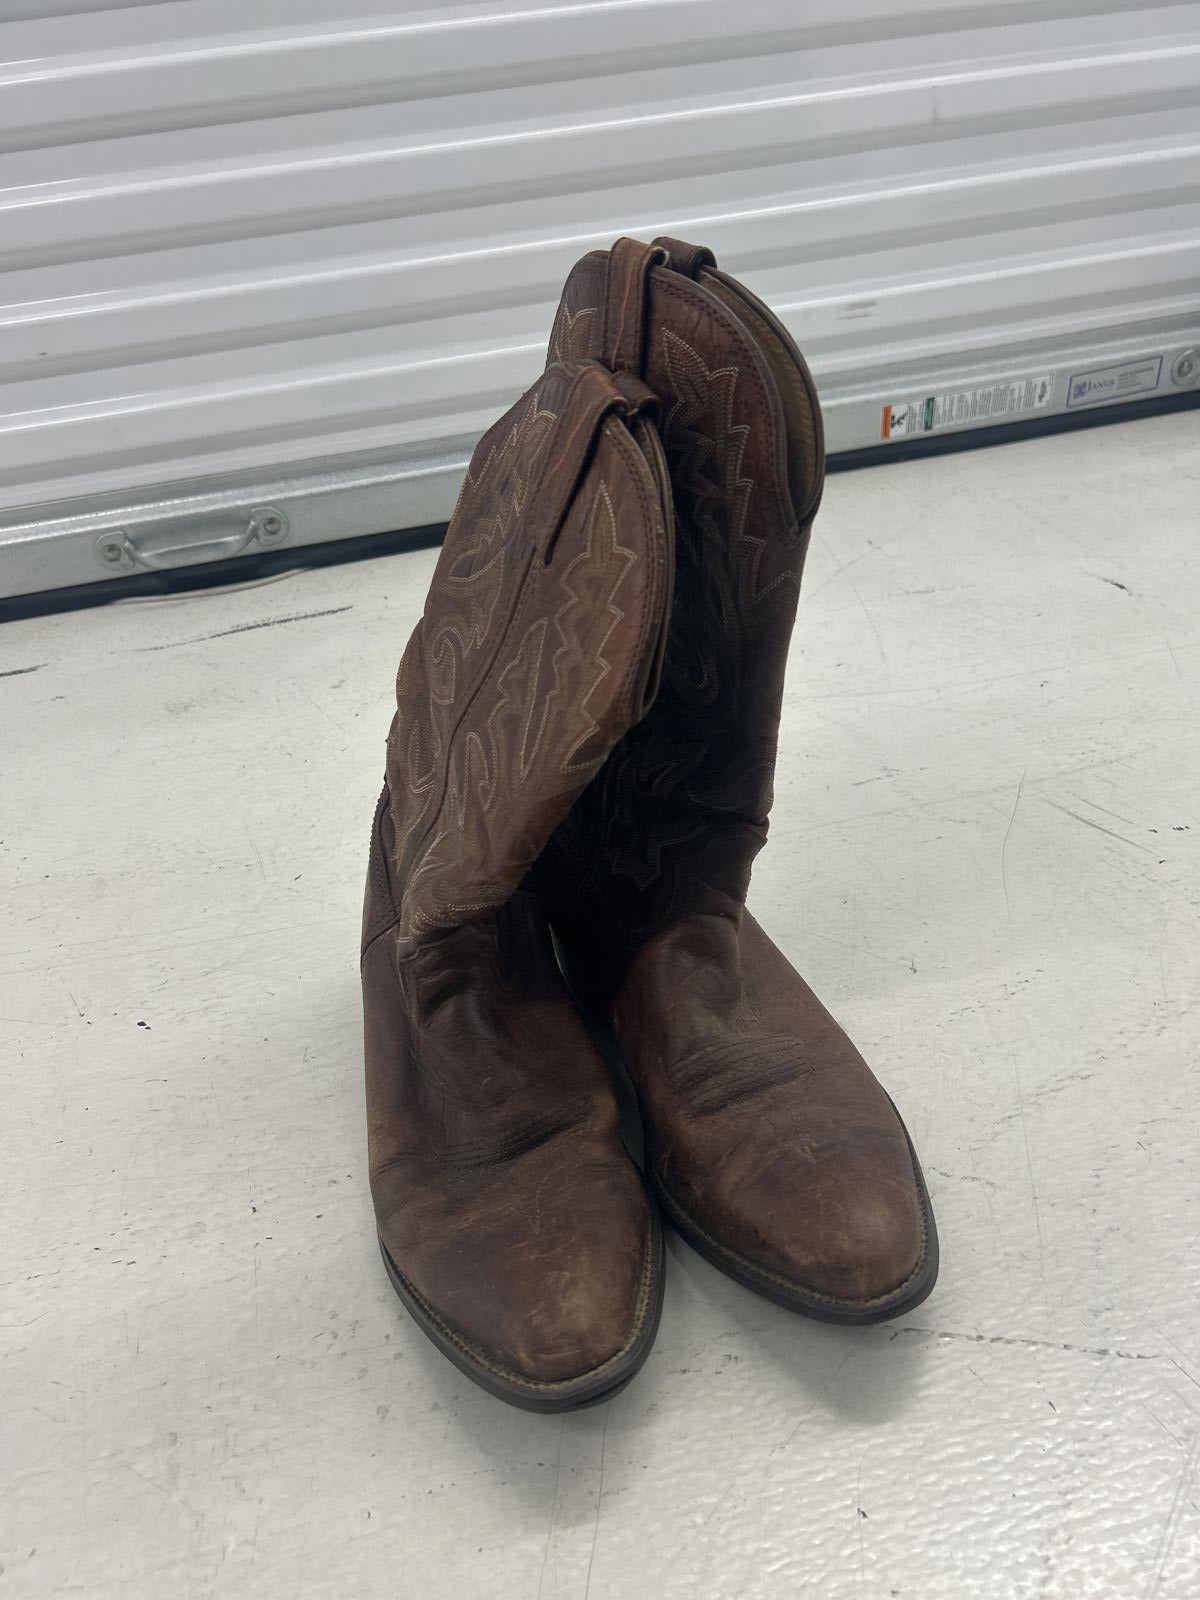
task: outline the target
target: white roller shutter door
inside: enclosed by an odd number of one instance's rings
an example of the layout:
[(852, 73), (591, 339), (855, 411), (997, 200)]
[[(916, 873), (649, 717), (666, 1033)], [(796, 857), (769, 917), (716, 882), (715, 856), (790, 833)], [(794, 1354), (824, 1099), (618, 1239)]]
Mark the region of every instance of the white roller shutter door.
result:
[(0, 25), (0, 594), (20, 593), (178, 562), (436, 522), (448, 515), (471, 441), (538, 371), (559, 286), (574, 258), (620, 233), (670, 232), (702, 241), (783, 314), (817, 373), (834, 450), (1135, 397), (1185, 393), (1199, 382), (1200, 228), (1200, 5), (1011, 0), (520, 0), (417, 8), (368, 0), (177, 0), (129, 5), (7, 0)]

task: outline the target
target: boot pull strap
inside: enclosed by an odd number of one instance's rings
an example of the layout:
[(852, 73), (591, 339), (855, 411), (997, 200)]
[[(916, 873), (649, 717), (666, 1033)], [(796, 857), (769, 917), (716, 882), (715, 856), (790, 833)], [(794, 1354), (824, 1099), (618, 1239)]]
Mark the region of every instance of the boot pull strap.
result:
[(693, 245), (663, 234), (654, 240), (654, 245), (666, 252), (667, 264), (671, 269), (694, 280), (703, 267), (716, 267), (715, 254), (707, 247)]
[(626, 236), (615, 241), (608, 255), (602, 334), (602, 353), (605, 364), (614, 372), (642, 372), (649, 273), (653, 266), (667, 264), (667, 253), (658, 245), (647, 245)]
[(586, 362), (576, 369), (568, 394), (545, 446), (540, 477), (533, 491), (528, 532), (544, 564), (549, 562), (557, 537), (593, 452), (596, 437), (606, 417), (614, 412), (631, 421), (637, 415), (655, 412), (656, 396), (637, 378), (625, 373), (614, 375), (597, 362)]

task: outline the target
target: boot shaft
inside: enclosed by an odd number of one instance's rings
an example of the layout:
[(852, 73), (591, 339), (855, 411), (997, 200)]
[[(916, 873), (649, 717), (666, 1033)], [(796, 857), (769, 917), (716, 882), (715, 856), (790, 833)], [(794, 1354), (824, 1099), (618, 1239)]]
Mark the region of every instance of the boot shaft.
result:
[(487, 916), (509, 900), (565, 812), (657, 690), (672, 580), (666, 473), (649, 415), (654, 401), (642, 384), (592, 365), (553, 366), (478, 445), (441, 552), (423, 616), (399, 664), (396, 710), (388, 740), (386, 804), (394, 907), (372, 915), (394, 929), (402, 952)]
[(617, 931), (643, 935), (689, 909), (739, 914), (754, 856), (764, 841), (771, 802), (784, 674), (809, 533), (823, 486), (824, 456), (820, 412), (810, 374), (786, 331), (760, 302), (716, 268), (710, 253), (664, 238), (649, 248), (628, 240), (579, 262), (567, 282), (551, 339), (551, 359), (592, 357), (641, 377), (660, 400), (660, 427), (675, 503), (675, 590), (661, 688), (650, 713), (625, 736), (553, 839), (553, 867), (541, 875), (560, 922), (579, 906), (579, 885), (601, 900)]

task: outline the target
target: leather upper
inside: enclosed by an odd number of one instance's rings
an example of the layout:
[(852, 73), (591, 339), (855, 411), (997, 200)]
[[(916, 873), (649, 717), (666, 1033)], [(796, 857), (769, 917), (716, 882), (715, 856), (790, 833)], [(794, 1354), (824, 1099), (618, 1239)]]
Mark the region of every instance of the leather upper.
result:
[[(660, 431), (670, 467), (676, 515), (675, 596), (661, 689), (649, 716), (629, 733), (554, 841), (567, 875), (585, 873), (594, 862), (606, 902), (621, 925), (644, 932), (686, 907), (698, 877), (735, 907), (744, 899), (753, 857), (764, 842), (771, 803), (784, 665), (794, 621), (809, 527), (822, 484), (822, 466), (814, 460), (806, 482), (789, 476), (787, 418), (767, 360), (740, 317), (707, 287), (659, 264), (646, 270), (641, 376), (661, 401)], [(604, 354), (607, 258), (599, 253), (582, 259), (568, 279), (551, 338), (551, 357)]]
[(399, 883), (398, 936), (406, 943), (501, 905), (512, 895), (560, 819), (655, 693), (671, 586), (671, 557), (663, 501), (664, 484), (631, 425), (652, 402), (645, 388), (619, 384), (600, 367), (554, 365), (477, 446), (433, 578), (425, 612), (401, 660), (386, 763)]
[(480, 442), (446, 536), (422, 618), (401, 660), (383, 793), (376, 811), (364, 908), (362, 961), (370, 1174), (380, 1237), (409, 1297), (444, 1339), (510, 1390), (547, 1391), (613, 1365), (644, 1330), (656, 1289), (657, 1237), (642, 1179), (620, 1143), (614, 1092), (558, 971), (543, 906), (521, 883), (550, 833), (655, 693), (672, 590), (668, 488), (645, 386), (579, 363), (554, 366)]
[(789, 1285), (812, 1303), (858, 1307), (900, 1289), (920, 1267), (930, 1232), (905, 1131), (885, 1093), (845, 1034), (745, 910), (751, 866), (767, 835), (787, 655), (810, 528), (824, 486), (823, 434), (812, 378), (787, 333), (761, 302), (716, 268), (710, 252), (664, 238), (647, 247), (629, 241), (581, 260), (568, 279), (550, 341), (552, 359), (599, 358), (643, 379), (657, 397), (676, 510), (675, 590), (660, 692), (648, 715), (627, 733), (554, 836), (537, 876), (576, 982), (606, 1004), (641, 1103), (649, 1157), (658, 1183), (692, 1231), (766, 1282)]

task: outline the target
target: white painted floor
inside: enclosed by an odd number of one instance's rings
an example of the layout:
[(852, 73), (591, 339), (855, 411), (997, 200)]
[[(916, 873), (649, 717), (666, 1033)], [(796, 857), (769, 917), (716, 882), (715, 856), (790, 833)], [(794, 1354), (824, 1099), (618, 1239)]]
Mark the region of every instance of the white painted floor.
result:
[(434, 566), (432, 551), (328, 569), (233, 593), (125, 605), (0, 626), (1, 865), (0, 1040), (5, 1225), (0, 1240), (0, 1597), (488, 1600), (725, 1600), (812, 1596), (817, 1600), (1195, 1600), (1200, 1593), (1200, 1109), (1196, 1065), (1200, 1009), (1200, 414), (1196, 413), (832, 478), (818, 525), (793, 656), (776, 817), (751, 904), (850, 1029), (903, 1107), (925, 1161), (943, 1233), (943, 1277), (931, 1301), (901, 1324), (858, 1332), (804, 1323), (727, 1281), (672, 1239), (662, 1336), (641, 1378), (610, 1406), (563, 1420), (510, 1411), (460, 1378), (406, 1318), (382, 1274), (366, 1192), (356, 957), (361, 885), (396, 663)]

